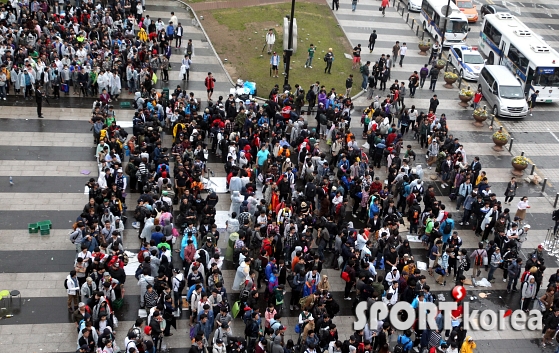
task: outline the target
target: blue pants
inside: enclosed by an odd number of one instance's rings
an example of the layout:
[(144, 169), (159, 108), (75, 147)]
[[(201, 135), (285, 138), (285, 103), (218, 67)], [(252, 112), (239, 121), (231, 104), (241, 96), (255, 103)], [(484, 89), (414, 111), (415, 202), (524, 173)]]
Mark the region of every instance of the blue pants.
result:
[(368, 81), (368, 75), (364, 74), (362, 74), (363, 79), (362, 84), (362, 89), (367, 89)]

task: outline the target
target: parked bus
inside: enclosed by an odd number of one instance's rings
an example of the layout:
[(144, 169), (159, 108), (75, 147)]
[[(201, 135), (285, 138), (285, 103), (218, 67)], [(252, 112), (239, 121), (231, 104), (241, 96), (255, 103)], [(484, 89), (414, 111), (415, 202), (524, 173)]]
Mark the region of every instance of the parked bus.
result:
[(521, 83), (526, 96), (539, 89), (538, 102), (559, 102), (559, 53), (553, 49), (541, 38), (516, 17), (508, 13), (486, 14), (480, 34), (479, 48), (487, 57), (487, 65), (504, 65), (512, 72)]
[[(433, 36), (435, 40), (441, 41), (443, 36), (444, 19), (446, 14), (443, 7), (448, 4), (448, 0), (423, 0), (420, 18), (424, 31), (428, 32)], [(466, 17), (453, 2), (450, 2), (450, 8), (446, 28), (445, 42), (441, 44), (446, 47), (456, 44), (464, 44), (469, 31), (468, 21)]]

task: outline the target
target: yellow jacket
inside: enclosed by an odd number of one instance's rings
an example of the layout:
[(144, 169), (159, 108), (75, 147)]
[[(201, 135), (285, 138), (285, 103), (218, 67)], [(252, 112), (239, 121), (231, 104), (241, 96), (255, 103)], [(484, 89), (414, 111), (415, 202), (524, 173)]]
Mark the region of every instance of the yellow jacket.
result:
[[(473, 353), (476, 348), (476, 344), (473, 340), (471, 336), (467, 336), (465, 340), (462, 345), (461, 350), (460, 348), (460, 353)], [(469, 340), (472, 339), (471, 341)]]
[(140, 28), (140, 32), (139, 30), (138, 35), (139, 40), (143, 42), (147, 42), (148, 36), (144, 28)]

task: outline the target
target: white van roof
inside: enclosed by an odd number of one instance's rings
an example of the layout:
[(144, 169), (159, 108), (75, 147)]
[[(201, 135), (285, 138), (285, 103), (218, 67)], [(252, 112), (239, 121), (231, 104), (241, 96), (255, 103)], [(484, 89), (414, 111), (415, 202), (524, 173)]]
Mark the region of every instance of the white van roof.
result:
[(489, 71), (498, 83), (499, 85), (512, 86), (520, 86), (520, 83), (514, 75), (510, 71), (506, 66), (500, 65), (485, 65), (485, 69)]

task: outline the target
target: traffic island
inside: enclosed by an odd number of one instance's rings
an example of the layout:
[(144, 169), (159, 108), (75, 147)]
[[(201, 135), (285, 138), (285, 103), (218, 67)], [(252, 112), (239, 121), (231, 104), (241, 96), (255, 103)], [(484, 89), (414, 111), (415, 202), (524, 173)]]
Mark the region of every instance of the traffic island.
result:
[[(291, 3), (280, 4), (198, 11), (198, 15), (204, 18), (202, 23), (216, 51), (233, 80), (240, 79), (256, 83), (259, 96), (266, 97), (277, 83), (281, 89), (284, 82), (284, 66), (283, 51), (284, 45), (283, 18), (290, 13)], [(344, 55), (352, 52), (351, 46), (328, 5), (297, 1), (295, 8), (295, 16), (298, 30), (297, 50), (291, 58), (289, 83), (293, 88), (296, 83), (306, 90), (317, 80), (329, 90), (333, 87), (337, 88), (338, 93), (343, 94), (346, 80), (350, 74), (354, 74), (353, 95), (360, 90), (361, 76), (358, 69), (351, 71), (352, 61)], [(281, 58), (278, 78), (271, 77), (270, 55), (268, 55), (265, 40), (266, 34), (270, 28), (274, 30), (276, 39), (273, 49)], [(329, 48), (333, 49), (334, 58), (331, 74), (324, 73), (325, 63), (323, 59)], [(311, 67), (304, 68), (310, 44), (314, 44), (316, 49)], [(362, 42), (362, 46), (365, 50), (368, 43)]]

